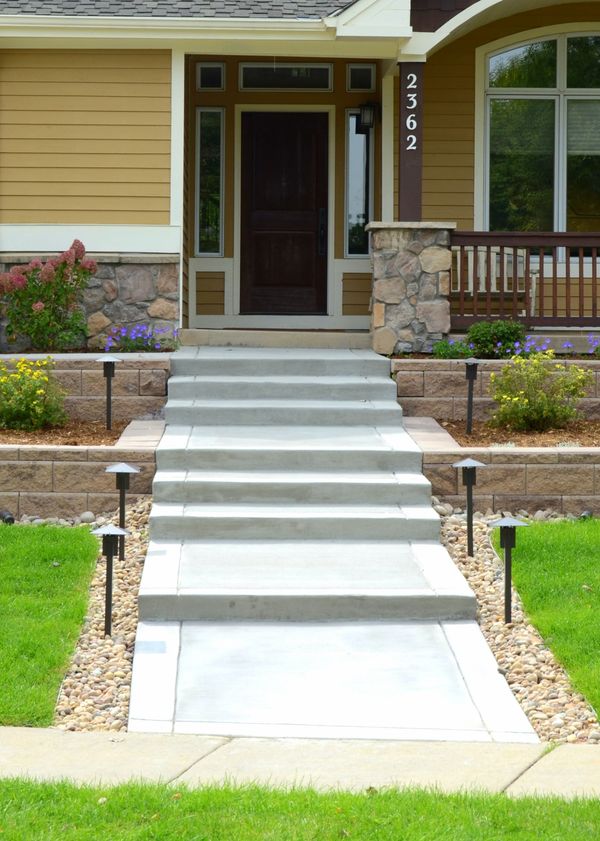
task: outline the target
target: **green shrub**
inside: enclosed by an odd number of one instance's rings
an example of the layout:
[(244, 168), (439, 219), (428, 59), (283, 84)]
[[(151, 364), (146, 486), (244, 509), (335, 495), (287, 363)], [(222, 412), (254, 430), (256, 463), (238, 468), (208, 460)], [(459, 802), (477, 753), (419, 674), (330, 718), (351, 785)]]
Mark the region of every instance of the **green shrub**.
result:
[(51, 376), (52, 360), (48, 358), (44, 360), (32, 361), (25, 359), (18, 360), (14, 369), (10, 369), (0, 361), (0, 428), (29, 430), (64, 424), (66, 420), (66, 414), (64, 410), (64, 393)]
[(432, 352), (432, 357), (440, 359), (466, 358), (473, 355), (473, 350), (469, 347), (467, 343), (461, 340), (446, 339), (433, 343)]
[(45, 263), (36, 258), (26, 265), (13, 266), (9, 272), (0, 274), (0, 296), (3, 300), (3, 309), (7, 318), (7, 337), (13, 341), (19, 336), (27, 336), (33, 349), (42, 351), (74, 349), (85, 346), (87, 338), (87, 327), (85, 314), (81, 306), (81, 296), (91, 277), (97, 270), (95, 262), (85, 258), (85, 248), (79, 240), (75, 240), (67, 251)]
[(467, 343), (472, 349), (472, 356), (480, 358), (504, 358), (512, 356), (517, 348), (525, 341), (525, 328), (521, 323), (509, 320), (487, 321), (476, 322), (469, 328), (466, 339)]
[(489, 422), (493, 425), (505, 427), (518, 431), (539, 431), (563, 427), (577, 416), (575, 402), (583, 397), (593, 378), (592, 372), (576, 366), (556, 362), (552, 349), (525, 357), (513, 356), (509, 364), (505, 366), (500, 374), (490, 374), (492, 396), (499, 406)]

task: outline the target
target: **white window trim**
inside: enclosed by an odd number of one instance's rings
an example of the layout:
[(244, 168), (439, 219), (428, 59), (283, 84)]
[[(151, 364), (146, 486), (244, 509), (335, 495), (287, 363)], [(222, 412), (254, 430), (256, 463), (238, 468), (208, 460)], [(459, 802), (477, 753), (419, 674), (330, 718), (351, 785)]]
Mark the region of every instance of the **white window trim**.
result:
[[(566, 94), (566, 77), (561, 78), (561, 72), (566, 74), (566, 62), (560, 54), (566, 43), (566, 36), (600, 34), (600, 21), (586, 23), (576, 22), (549, 26), (523, 31), (483, 45), (475, 50), (475, 138), (474, 161), (474, 230), (488, 230), (489, 186), (488, 162), (489, 158), (489, 131), (488, 106), (489, 100), (487, 84), (487, 60), (491, 55), (513, 47), (552, 38), (558, 38), (557, 61), (558, 65), (557, 88), (537, 89), (496, 89), (499, 96), (508, 93), (506, 98), (539, 98), (554, 98), (559, 101), (556, 113), (556, 131), (561, 131), (565, 136), (558, 138), (562, 143), (566, 142), (566, 120), (559, 111), (568, 97), (599, 99), (600, 93), (592, 94), (589, 89), (572, 89)], [(566, 161), (560, 161), (561, 155), (557, 153), (555, 162), (556, 172), (555, 190), (560, 200), (555, 202), (555, 229), (560, 229), (560, 210), (564, 205), (563, 199), (566, 185)], [(527, 97), (522, 94), (524, 90), (528, 91)]]
[[(376, 91), (377, 69), (375, 63), (348, 63), (346, 66), (346, 92), (369, 93), (373, 93)], [(369, 68), (371, 72), (371, 86), (367, 88), (355, 88), (351, 87), (351, 71), (357, 68), (362, 69)]]
[[(196, 63), (195, 67), (196, 69), (196, 73), (195, 84), (196, 92), (217, 92), (226, 90), (226, 66), (225, 62), (213, 61), (201, 61)], [(217, 67), (221, 68), (221, 87), (213, 87), (205, 88), (201, 87), (199, 82), (200, 70), (206, 67)]]
[[(196, 106), (196, 127), (195, 148), (194, 152), (196, 164), (195, 179), (195, 202), (194, 225), (194, 256), (199, 257), (203, 256), (216, 258), (224, 256), (224, 213), (225, 137), (225, 107), (214, 107)], [(200, 177), (200, 171), (198, 166), (200, 146), (200, 125), (201, 113), (216, 112), (221, 113), (221, 127), (220, 150), (221, 163), (220, 172), (220, 230), (219, 252), (200, 252), (198, 217), (199, 219)]]

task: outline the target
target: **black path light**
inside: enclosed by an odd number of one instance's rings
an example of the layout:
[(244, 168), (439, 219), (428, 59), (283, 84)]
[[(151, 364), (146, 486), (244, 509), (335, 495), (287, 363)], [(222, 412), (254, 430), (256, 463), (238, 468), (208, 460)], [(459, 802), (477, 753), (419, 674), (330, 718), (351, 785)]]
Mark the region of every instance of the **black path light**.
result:
[(466, 377), (468, 385), (467, 413), (466, 434), (472, 434), (473, 410), (473, 406), (474, 384), (477, 378), (478, 366), (478, 361), (474, 358), (469, 358), (465, 360), (466, 372)]
[(106, 429), (111, 431), (112, 425), (112, 382), (115, 372), (115, 364), (123, 360), (115, 356), (105, 355), (95, 361), (103, 363), (103, 375), (106, 380)]
[(504, 610), (505, 618), (505, 623), (509, 624), (512, 620), (512, 550), (516, 544), (516, 528), (530, 525), (527, 523), (511, 517), (507, 517), (493, 522), (492, 527), (500, 527), (500, 545), (504, 550), (505, 582)]
[(467, 528), (467, 553), (469, 557), (474, 557), (473, 524), (473, 488), (476, 483), (476, 469), (480, 467), (486, 467), (487, 465), (471, 458), (468, 458), (452, 464), (453, 468), (462, 468), (462, 483), (466, 488), (466, 506)]
[(0, 510), (0, 522), (6, 524), (14, 524), (15, 519), (11, 512), (7, 510)]
[(127, 536), (128, 532), (111, 524), (100, 528), (93, 531), (92, 534), (102, 537), (102, 553), (106, 558), (106, 576), (105, 599), (105, 622), (104, 626), (105, 636), (111, 636), (112, 628), (112, 597), (113, 559), (118, 550), (119, 538)]
[[(139, 469), (126, 463), (118, 463), (108, 466), (105, 472), (116, 474), (116, 487), (119, 492), (119, 527), (125, 530), (125, 496), (126, 492), (129, 488), (131, 475), (139, 473)], [(121, 536), (119, 543), (119, 559), (124, 561), (124, 536)]]

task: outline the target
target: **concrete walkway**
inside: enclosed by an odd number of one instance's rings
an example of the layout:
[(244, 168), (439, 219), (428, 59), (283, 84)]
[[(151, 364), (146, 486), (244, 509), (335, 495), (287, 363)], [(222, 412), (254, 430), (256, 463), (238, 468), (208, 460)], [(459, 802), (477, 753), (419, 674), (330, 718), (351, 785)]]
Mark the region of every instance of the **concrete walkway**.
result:
[(537, 795), (600, 797), (600, 747), (588, 745), (562, 745), (553, 750), (543, 744), (453, 743), (292, 739), (226, 738), (207, 736), (89, 733), (71, 733), (50, 729), (0, 728), (0, 777), (26, 777), (46, 781), (65, 779), (81, 784), (114, 785), (132, 780), (191, 786), (256, 783), (271, 787), (310, 786), (320, 790), (339, 789), (362, 791), (370, 787), (434, 787), (444, 792), (467, 791), (504, 792), (512, 796)]

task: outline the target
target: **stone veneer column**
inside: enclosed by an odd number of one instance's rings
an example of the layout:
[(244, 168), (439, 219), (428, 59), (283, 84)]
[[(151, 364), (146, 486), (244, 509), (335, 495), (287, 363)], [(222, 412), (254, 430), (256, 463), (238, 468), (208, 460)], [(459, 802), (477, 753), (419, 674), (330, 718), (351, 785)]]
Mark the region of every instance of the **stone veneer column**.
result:
[(427, 222), (373, 222), (366, 226), (371, 235), (373, 278), (371, 329), (373, 347), (376, 352), (385, 355), (401, 352), (429, 351), (433, 343), (446, 337), (450, 331), (450, 306), (449, 302), (451, 255), (451, 233), (455, 226), (451, 223)]

